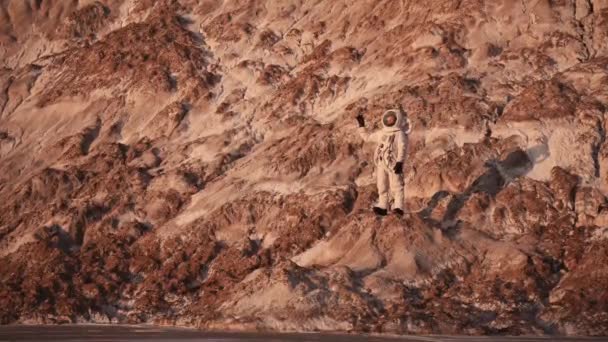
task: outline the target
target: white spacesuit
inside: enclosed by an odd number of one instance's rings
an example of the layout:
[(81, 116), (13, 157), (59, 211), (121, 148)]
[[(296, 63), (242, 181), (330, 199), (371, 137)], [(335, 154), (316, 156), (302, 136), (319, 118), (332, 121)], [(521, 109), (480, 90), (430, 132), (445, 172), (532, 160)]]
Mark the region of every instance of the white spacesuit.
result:
[(403, 215), (404, 182), (403, 181), (403, 166), (406, 156), (408, 144), (408, 135), (411, 131), (411, 124), (409, 119), (403, 117), (402, 112), (397, 109), (385, 111), (382, 120), (383, 128), (376, 132), (371, 132), (365, 127), (365, 123), (362, 115), (358, 115), (357, 119), (359, 126), (359, 132), (362, 138), (366, 141), (376, 141), (377, 145), (374, 155), (374, 161), (376, 166), (377, 182), (379, 197), (377, 204), (373, 208), (375, 213), (381, 215), (386, 215), (389, 207), (389, 188), (391, 193), (393, 201), (391, 208), (393, 212), (399, 215)]

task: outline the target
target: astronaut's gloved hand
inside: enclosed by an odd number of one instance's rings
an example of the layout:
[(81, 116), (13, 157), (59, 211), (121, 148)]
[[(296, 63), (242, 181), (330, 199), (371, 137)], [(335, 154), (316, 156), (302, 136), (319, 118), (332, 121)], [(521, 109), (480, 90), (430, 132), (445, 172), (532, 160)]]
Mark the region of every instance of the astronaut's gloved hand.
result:
[(403, 162), (397, 162), (394, 167), (394, 172), (397, 174), (402, 174), (403, 172)]
[(358, 125), (359, 127), (363, 127), (365, 126), (365, 122), (364, 118), (362, 114), (358, 114), (356, 117), (357, 123), (358, 121)]

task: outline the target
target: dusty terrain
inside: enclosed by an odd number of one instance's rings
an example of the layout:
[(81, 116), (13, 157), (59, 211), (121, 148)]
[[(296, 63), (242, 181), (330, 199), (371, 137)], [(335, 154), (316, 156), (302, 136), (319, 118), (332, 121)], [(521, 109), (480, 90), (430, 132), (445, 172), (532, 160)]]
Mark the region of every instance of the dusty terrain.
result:
[[(466, 0), (398, 1), (126, 0), (120, 1), (0, 0), (0, 323), (113, 322), (195, 326), (206, 329), (329, 330), (417, 334), (608, 334), (608, 152), (606, 111), (608, 107), (608, 3), (604, 0)], [(355, 115), (362, 110), (369, 124), (377, 126), (383, 110), (402, 106), (413, 123), (406, 174), (407, 216), (377, 219), (369, 210), (376, 196), (371, 147), (356, 135)]]

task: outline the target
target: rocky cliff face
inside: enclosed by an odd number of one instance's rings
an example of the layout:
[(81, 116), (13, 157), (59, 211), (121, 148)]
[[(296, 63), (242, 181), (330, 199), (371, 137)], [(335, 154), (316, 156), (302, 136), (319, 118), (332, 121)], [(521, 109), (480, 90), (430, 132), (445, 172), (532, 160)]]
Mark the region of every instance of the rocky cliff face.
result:
[[(608, 3), (603, 0), (398, 1), (114, 0), (102, 1), (0, 0), (0, 322), (118, 322), (190, 325), (208, 329), (342, 330), (406, 333), (608, 334), (608, 152), (606, 110), (608, 106)], [(406, 174), (407, 215), (379, 220), (369, 210), (376, 196), (370, 147), (356, 135), (354, 116), (362, 109), (368, 123), (376, 126), (384, 109), (402, 106), (413, 123)]]

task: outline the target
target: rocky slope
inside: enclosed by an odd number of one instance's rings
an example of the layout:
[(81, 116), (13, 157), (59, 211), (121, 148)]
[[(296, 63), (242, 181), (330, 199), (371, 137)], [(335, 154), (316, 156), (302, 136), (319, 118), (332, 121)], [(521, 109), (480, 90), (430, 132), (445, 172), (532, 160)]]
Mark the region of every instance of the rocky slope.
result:
[[(187, 325), (210, 329), (340, 330), (398, 333), (534, 334), (608, 334), (608, 151), (606, 113), (608, 106), (608, 3), (603, 0), (396, 1), (128, 0), (0, 0), (0, 323), (123, 322)], [(376, 126), (384, 109), (401, 106), (413, 122), (406, 178), (407, 216), (378, 219), (368, 210), (376, 197), (370, 147), (356, 135), (354, 116), (363, 109), (368, 123)]]

